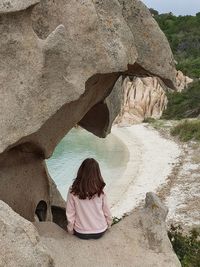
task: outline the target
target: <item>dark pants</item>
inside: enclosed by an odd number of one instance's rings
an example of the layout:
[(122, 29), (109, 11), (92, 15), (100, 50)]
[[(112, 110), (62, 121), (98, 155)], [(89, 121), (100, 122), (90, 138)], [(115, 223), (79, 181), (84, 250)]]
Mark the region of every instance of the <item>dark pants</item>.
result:
[(106, 231), (100, 233), (86, 234), (79, 233), (74, 230), (74, 235), (81, 239), (87, 240), (90, 239), (98, 239), (102, 237)]

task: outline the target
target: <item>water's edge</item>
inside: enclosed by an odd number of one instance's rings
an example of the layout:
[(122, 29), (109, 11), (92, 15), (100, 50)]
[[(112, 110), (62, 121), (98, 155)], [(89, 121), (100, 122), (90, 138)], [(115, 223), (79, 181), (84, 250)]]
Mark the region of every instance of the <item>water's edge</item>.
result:
[(56, 184), (64, 199), (66, 199), (66, 195), (69, 187), (76, 176), (77, 171), (81, 163), (85, 158), (92, 157), (96, 159), (99, 162), (102, 174), (107, 185), (105, 189), (109, 192), (111, 187), (123, 174), (125, 170), (129, 160), (129, 151), (124, 143), (116, 135), (110, 134), (106, 139), (102, 139), (97, 137), (81, 128), (76, 129), (74, 128), (66, 135), (58, 145), (55, 150), (51, 158), (46, 161), (49, 172)]

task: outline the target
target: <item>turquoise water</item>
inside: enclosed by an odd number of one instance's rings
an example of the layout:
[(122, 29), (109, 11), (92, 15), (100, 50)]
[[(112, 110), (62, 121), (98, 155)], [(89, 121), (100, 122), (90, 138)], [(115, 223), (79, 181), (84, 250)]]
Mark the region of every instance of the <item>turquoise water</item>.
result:
[(99, 163), (101, 169), (102, 175), (107, 185), (107, 191), (109, 188), (116, 179), (120, 178), (126, 167), (129, 157), (129, 153), (125, 145), (115, 136), (111, 134), (106, 138), (104, 139), (99, 138), (81, 128), (76, 129), (74, 128), (65, 136), (55, 149), (54, 153), (50, 159), (46, 161), (50, 175), (54, 180), (56, 184), (64, 199), (66, 199), (66, 195), (69, 187), (72, 183), (74, 178), (76, 177), (77, 171), (81, 163), (85, 158), (92, 157), (96, 159)]

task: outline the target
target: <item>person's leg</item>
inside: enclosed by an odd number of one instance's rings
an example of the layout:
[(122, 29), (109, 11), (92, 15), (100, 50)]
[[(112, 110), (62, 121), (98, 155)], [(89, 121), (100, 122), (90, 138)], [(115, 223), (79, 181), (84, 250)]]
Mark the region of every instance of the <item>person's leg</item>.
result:
[(91, 234), (90, 233), (90, 238), (93, 239), (97, 239), (101, 238), (104, 234), (106, 232), (101, 232), (103, 233)]
[(74, 235), (81, 239), (87, 240), (90, 239), (98, 239), (102, 237), (105, 232), (105, 231), (101, 233), (87, 234), (85, 234), (79, 233), (74, 230)]
[(81, 239), (87, 240), (90, 239), (89, 234), (83, 234), (79, 233), (74, 230), (74, 235)]

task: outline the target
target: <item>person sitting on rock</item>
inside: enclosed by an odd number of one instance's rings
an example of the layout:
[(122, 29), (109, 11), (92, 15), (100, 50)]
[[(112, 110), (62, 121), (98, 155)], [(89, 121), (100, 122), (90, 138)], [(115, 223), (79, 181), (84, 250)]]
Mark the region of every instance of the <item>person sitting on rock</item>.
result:
[(103, 190), (106, 185), (102, 177), (98, 162), (92, 158), (86, 158), (82, 163), (78, 171), (77, 176), (74, 181), (68, 192), (66, 207), (66, 214), (68, 222), (67, 229), (70, 234), (73, 234), (82, 239), (97, 239), (103, 236), (107, 229), (111, 227), (112, 222), (112, 218), (110, 210), (107, 202), (107, 198), (105, 193)]

